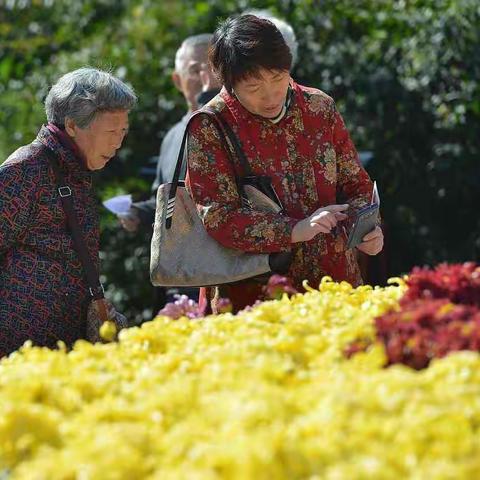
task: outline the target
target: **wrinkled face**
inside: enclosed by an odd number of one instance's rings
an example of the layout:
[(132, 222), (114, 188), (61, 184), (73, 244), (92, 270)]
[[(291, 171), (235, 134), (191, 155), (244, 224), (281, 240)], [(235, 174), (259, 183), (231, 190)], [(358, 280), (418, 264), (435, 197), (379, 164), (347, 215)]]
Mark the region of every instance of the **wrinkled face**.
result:
[(248, 77), (237, 82), (233, 87), (234, 92), (238, 99), (247, 110), (252, 113), (267, 118), (274, 118), (279, 115), (285, 103), (290, 79), (290, 75), (288, 71), (280, 70), (272, 70), (260, 69), (257, 75)]
[(121, 146), (124, 139), (128, 131), (128, 111), (122, 110), (123, 111), (103, 112), (98, 114), (88, 127), (82, 129), (75, 124), (71, 119), (67, 119), (65, 123), (65, 127), (68, 134), (77, 146), (82, 154), (84, 158), (86, 165), (89, 170), (98, 170), (103, 168)]
[(202, 84), (200, 76), (202, 65), (208, 63), (208, 49), (207, 45), (201, 45), (194, 47), (190, 47), (185, 50), (182, 57), (182, 67), (179, 71), (174, 73), (174, 81), (177, 87), (183, 94), (191, 110), (196, 110), (198, 106), (196, 99), (197, 95), (202, 91)]

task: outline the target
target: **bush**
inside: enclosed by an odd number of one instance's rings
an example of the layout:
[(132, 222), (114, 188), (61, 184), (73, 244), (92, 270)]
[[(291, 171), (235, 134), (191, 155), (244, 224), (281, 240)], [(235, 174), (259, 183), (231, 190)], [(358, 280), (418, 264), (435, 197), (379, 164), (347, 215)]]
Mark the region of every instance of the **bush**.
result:
[[(311, 0), (283, 1), (251, 1), (250, 7), (269, 7), (292, 23), (300, 42), (299, 57), (295, 75), (300, 82), (321, 88), (335, 98), (359, 149), (373, 151), (375, 157), (368, 166), (371, 175), (378, 181), (387, 233), (388, 274), (406, 272), (414, 265), (435, 264), (441, 261), (478, 260), (480, 248), (480, 220), (475, 209), (480, 202), (479, 142), (480, 120), (480, 49), (480, 14), (476, 0), (422, 0), (389, 2), (336, 0), (324, 0), (319, 4)], [(148, 0), (82, 0), (72, 5), (43, 2), (10, 2), (3, 8), (4, 18), (0, 24), (4, 40), (0, 46), (0, 154), (4, 157), (18, 146), (31, 140), (44, 119), (41, 103), (50, 83), (62, 73), (86, 63), (112, 67), (116, 73), (130, 82), (140, 94), (140, 106), (132, 115), (130, 135), (114, 167), (107, 168), (99, 177), (99, 195), (105, 197), (112, 193), (131, 191), (139, 198), (149, 194), (149, 179), (137, 180), (139, 170), (150, 156), (156, 154), (164, 133), (182, 114), (184, 107), (169, 78), (175, 51), (184, 37), (190, 34), (213, 30), (218, 20), (246, 8), (244, 0), (178, 1), (152, 2)], [(151, 289), (141, 284), (148, 278), (144, 268), (148, 262), (148, 234), (136, 239), (115, 228), (104, 212), (105, 220), (111, 226), (102, 233), (103, 271), (115, 290), (122, 307), (139, 321), (148, 316), (138, 309), (150, 302)], [(126, 273), (125, 264), (135, 266)], [(125, 260), (119, 261), (119, 250)]]

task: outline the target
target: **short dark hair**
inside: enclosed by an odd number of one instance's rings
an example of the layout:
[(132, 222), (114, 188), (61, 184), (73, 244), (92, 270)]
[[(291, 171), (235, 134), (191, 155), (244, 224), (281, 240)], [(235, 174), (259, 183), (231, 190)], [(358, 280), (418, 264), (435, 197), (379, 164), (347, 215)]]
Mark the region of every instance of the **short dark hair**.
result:
[(209, 60), (214, 71), (223, 85), (231, 93), (235, 83), (249, 77), (258, 75), (259, 69), (276, 70), (291, 70), (292, 56), (290, 50), (281, 33), (271, 21), (248, 14), (235, 17), (231, 17), (219, 25), (214, 33), (211, 46), (209, 50)]

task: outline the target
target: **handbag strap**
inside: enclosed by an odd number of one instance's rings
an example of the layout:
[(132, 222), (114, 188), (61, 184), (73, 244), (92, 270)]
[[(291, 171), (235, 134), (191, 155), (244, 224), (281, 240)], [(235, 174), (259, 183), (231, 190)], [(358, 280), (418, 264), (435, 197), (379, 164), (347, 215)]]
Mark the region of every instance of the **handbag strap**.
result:
[(185, 158), (185, 151), (188, 135), (188, 128), (193, 119), (199, 115), (206, 115), (216, 124), (221, 140), (231, 147), (226, 149), (233, 167), (238, 191), (242, 194), (243, 188), (235, 167), (235, 158), (237, 158), (242, 166), (244, 176), (249, 176), (253, 175), (252, 170), (244, 153), (235, 135), (227, 123), (222, 119), (220, 114), (214, 109), (209, 106), (205, 106), (193, 113), (186, 126), (177, 160), (176, 166), (169, 193), (168, 200), (166, 218), (166, 227), (168, 230), (171, 226), (175, 202), (176, 192), (179, 182), (180, 175)]
[[(98, 273), (87, 249), (84, 237), (81, 231), (77, 216), (74, 209), (73, 197), (72, 189), (67, 184), (57, 158), (53, 151), (45, 146), (47, 155), (49, 159), (55, 176), (57, 191), (60, 197), (61, 203), (65, 213), (75, 249), (83, 268), (89, 289), (90, 294), (94, 300), (100, 300), (104, 299), (104, 289), (99, 279)], [(98, 304), (104, 302), (96, 302)]]
[(240, 163), (242, 167), (243, 171), (243, 176), (253, 176), (253, 172), (245, 154), (239, 143), (238, 139), (231, 128), (228, 124), (218, 112), (210, 106), (208, 105), (203, 107), (203, 110), (209, 113), (215, 120), (218, 126), (226, 139), (227, 139), (231, 146), (230, 153), (233, 151), (236, 157)]

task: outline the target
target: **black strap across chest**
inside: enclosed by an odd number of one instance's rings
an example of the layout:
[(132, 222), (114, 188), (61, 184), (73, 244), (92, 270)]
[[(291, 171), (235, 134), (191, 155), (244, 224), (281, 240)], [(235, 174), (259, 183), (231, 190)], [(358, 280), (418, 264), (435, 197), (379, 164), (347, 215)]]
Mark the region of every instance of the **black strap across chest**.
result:
[(60, 197), (61, 203), (65, 213), (72, 238), (75, 250), (80, 260), (89, 289), (90, 295), (96, 300), (104, 298), (104, 291), (103, 286), (100, 282), (98, 273), (88, 251), (83, 234), (80, 227), (77, 216), (75, 212), (73, 198), (73, 192), (70, 186), (66, 183), (64, 175), (56, 155), (49, 147), (44, 148), (55, 176), (57, 191)]

